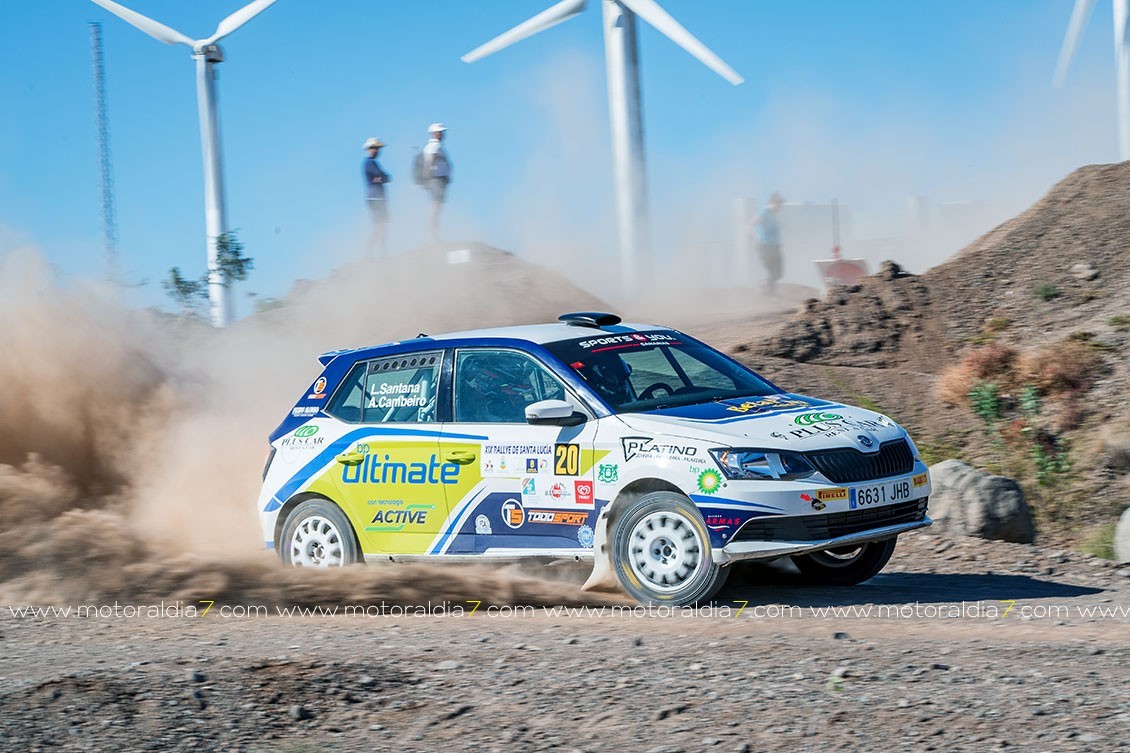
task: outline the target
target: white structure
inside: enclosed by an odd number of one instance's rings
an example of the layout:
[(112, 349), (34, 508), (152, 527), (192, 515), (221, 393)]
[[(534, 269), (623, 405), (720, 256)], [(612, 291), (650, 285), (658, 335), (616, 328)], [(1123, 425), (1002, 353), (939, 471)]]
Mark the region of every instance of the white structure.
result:
[[(1130, 160), (1130, 37), (1127, 26), (1130, 21), (1130, 0), (1112, 0), (1116, 70), (1119, 153), (1121, 161)], [(1094, 0), (1076, 0), (1069, 23), (1052, 84), (1057, 87), (1062, 85), (1080, 38), (1094, 6)]]
[(217, 266), (217, 240), (227, 230), (215, 85), (216, 73), (214, 66), (223, 61), (223, 53), (217, 43), (273, 4), (277, 0), (255, 0), (221, 21), (213, 35), (205, 39), (196, 40), (110, 0), (91, 0), (150, 36), (166, 44), (184, 44), (190, 47), (197, 66), (197, 90), (204, 170), (208, 276), (211, 320), (215, 327), (224, 327), (229, 323), (231, 312), (231, 289), (225, 283)]
[[(640, 90), (636, 17), (640, 17), (704, 64), (734, 85), (742, 83), (744, 79), (693, 36), (653, 0), (600, 0), (602, 5), (607, 77), (620, 242), (621, 267), (625, 292), (631, 294), (638, 276), (638, 260), (648, 255), (650, 247)], [(575, 16), (585, 9), (587, 0), (562, 0), (556, 4), (463, 56), (463, 62), (471, 63)]]

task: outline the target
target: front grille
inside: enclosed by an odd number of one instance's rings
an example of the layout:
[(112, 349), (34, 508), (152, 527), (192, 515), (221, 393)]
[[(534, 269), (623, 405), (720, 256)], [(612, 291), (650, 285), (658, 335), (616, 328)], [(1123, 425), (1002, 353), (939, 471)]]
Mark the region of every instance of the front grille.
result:
[(927, 510), (928, 498), (878, 507), (817, 515), (755, 518), (751, 520), (736, 533), (732, 541), (812, 541), (828, 539), (863, 532), (877, 528), (924, 520)]
[(882, 443), (878, 452), (866, 454), (852, 448), (846, 448), (804, 453), (805, 458), (821, 473), (834, 483), (854, 483), (909, 473), (913, 469), (914, 459), (908, 443), (903, 439)]

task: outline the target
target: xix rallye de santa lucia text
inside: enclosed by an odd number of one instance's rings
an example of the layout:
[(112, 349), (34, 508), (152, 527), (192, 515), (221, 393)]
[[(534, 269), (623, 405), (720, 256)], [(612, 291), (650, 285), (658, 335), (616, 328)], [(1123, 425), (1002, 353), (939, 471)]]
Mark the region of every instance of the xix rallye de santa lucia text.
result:
[(927, 525), (928, 472), (907, 432), (885, 415), (783, 391), (741, 364), (683, 333), (655, 326), (622, 324), (614, 314), (563, 314), (560, 323), (500, 328), (429, 337), (321, 355), (324, 369), (270, 437), (271, 449), (258, 506), (264, 538), (289, 565), (340, 566), (371, 559), (592, 558), (593, 571), (585, 587), (620, 585), (641, 602), (685, 605), (708, 599), (720, 588), (734, 562), (790, 556), (803, 574), (820, 583), (850, 585), (872, 578), (888, 562), (900, 533)]

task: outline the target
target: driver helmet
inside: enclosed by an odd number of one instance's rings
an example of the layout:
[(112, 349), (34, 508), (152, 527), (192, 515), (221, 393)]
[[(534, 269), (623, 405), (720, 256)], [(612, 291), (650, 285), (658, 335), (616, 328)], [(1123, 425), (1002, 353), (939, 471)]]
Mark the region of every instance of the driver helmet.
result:
[(620, 404), (629, 402), (633, 399), (629, 380), (630, 370), (629, 366), (616, 355), (606, 355), (595, 358), (581, 371), (586, 380), (601, 396), (611, 403)]

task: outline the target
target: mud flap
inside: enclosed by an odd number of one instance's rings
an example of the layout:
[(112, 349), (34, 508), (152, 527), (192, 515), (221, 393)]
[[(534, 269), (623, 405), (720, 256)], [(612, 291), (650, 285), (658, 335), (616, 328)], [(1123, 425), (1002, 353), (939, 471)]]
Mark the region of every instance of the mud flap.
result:
[(621, 590), (619, 582), (611, 567), (608, 538), (609, 510), (612, 505), (607, 505), (601, 512), (595, 527), (593, 546), (593, 570), (581, 589), (585, 591), (601, 591), (612, 592)]

